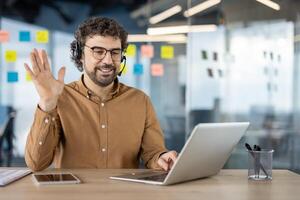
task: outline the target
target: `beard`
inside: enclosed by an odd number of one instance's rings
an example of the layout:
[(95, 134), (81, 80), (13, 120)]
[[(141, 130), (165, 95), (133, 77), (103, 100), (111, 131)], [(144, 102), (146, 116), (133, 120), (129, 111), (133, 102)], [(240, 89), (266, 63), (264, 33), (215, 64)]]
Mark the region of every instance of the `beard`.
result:
[(103, 87), (105, 87), (111, 84), (116, 78), (118, 74), (116, 67), (112, 65), (102, 65), (100, 66), (96, 66), (92, 71), (88, 71), (86, 68), (86, 72), (90, 79), (97, 85)]

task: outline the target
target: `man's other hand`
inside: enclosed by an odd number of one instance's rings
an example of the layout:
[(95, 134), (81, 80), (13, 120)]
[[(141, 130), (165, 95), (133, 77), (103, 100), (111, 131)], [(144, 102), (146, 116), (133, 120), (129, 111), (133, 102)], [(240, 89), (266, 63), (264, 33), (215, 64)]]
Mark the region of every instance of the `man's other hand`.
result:
[(165, 153), (160, 156), (157, 162), (160, 167), (164, 170), (167, 171), (171, 169), (177, 158), (177, 152), (175, 151), (170, 151)]

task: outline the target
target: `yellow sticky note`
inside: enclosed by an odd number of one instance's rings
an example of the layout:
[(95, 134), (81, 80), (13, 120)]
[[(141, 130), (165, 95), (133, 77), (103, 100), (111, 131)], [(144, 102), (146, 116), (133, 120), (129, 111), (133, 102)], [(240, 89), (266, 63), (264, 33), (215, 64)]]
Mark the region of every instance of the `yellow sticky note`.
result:
[(25, 80), (29, 82), (33, 80), (32, 79), (29, 73), (26, 72), (25, 79)]
[(136, 45), (131, 44), (129, 45), (128, 46), (126, 50), (126, 56), (130, 57), (134, 57), (136, 54)]
[(36, 34), (36, 42), (39, 43), (48, 43), (49, 39), (49, 32), (45, 30), (43, 31), (37, 31)]
[(15, 62), (17, 58), (17, 52), (13, 50), (7, 50), (5, 53), (5, 61), (8, 62)]
[(172, 46), (161, 46), (161, 58), (166, 59), (172, 59), (174, 56), (174, 47)]
[[(122, 71), (122, 75), (125, 75), (127, 73), (128, 69), (127, 66), (124, 66), (124, 63), (121, 63), (121, 65), (120, 65), (120, 72), (123, 69), (123, 71)], [(124, 68), (124, 69), (123, 68)]]

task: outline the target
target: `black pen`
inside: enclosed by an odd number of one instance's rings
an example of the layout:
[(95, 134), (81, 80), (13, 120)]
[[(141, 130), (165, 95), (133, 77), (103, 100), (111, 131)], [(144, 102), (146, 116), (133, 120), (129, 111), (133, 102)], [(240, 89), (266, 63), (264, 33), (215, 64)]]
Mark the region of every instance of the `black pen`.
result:
[[(255, 162), (256, 166), (255, 164), (256, 170), (257, 178), (259, 178), (260, 170), (260, 165), (259, 167), (260, 159), (260, 154), (258, 153), (256, 154), (255, 155)], [(260, 151), (261, 149), (258, 145), (254, 145), (254, 151)]]
[[(245, 146), (248, 150), (254, 159), (255, 159), (255, 156), (251, 147), (248, 143), (245, 143)], [(261, 163), (259, 161), (259, 166), (263, 171), (265, 174), (267, 178), (268, 176), (268, 174), (265, 170)]]

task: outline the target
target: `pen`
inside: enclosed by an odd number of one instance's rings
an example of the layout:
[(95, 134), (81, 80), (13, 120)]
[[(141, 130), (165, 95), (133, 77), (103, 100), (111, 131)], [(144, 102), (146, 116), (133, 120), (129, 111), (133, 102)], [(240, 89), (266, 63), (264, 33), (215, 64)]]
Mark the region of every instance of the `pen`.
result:
[[(260, 159), (260, 154), (258, 153), (259, 154), (255, 154), (255, 165), (257, 178), (259, 178), (260, 170), (260, 165), (259, 167)], [(258, 145), (254, 145), (254, 151), (260, 151), (261, 149)]]
[[(250, 153), (254, 159), (256, 158), (251, 147), (248, 143), (245, 143), (245, 146)], [(260, 162), (258, 162), (259, 168), (261, 168), (265, 174), (267, 179), (268, 176), (268, 173), (266, 172), (264, 168)], [(257, 166), (253, 167), (256, 168), (256, 167)]]

